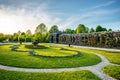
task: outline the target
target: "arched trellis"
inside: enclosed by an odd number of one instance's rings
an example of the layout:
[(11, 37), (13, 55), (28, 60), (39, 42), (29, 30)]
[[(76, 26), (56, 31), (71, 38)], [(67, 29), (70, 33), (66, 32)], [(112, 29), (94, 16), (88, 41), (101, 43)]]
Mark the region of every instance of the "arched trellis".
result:
[(83, 46), (88, 46), (99, 47), (114, 48), (120, 48), (120, 32), (96, 32), (94, 33), (88, 33), (74, 34), (61, 34), (59, 37), (59, 41), (58, 42), (62, 44), (71, 44)]

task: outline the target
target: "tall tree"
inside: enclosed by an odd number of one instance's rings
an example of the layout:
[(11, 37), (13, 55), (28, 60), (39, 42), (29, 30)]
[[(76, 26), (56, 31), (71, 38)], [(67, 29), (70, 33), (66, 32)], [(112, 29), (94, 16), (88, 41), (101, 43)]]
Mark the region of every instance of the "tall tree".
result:
[(0, 41), (1, 43), (4, 39), (4, 34), (2, 33), (0, 33)]
[(59, 30), (57, 25), (53, 25), (50, 29), (49, 32), (52, 33), (58, 32)]
[(18, 34), (16, 33), (14, 33), (12, 37), (13, 42), (14, 41), (18, 41)]
[(47, 28), (45, 24), (43, 23), (39, 24), (36, 28), (35, 33), (38, 33), (43, 34), (47, 32)]
[(26, 32), (26, 36), (29, 37), (33, 36), (32, 35), (31, 29), (30, 31), (29, 28)]
[(86, 28), (83, 24), (79, 24), (77, 28), (76, 27), (76, 31), (77, 35), (79, 33), (85, 33), (86, 29)]
[(32, 40), (32, 34), (31, 30), (28, 29), (26, 32), (26, 42), (31, 42)]
[(21, 33), (20, 29), (17, 33), (18, 37), (18, 41), (21, 42)]
[(34, 36), (36, 38), (33, 38), (39, 42), (43, 42), (43, 35), (46, 34), (47, 30), (47, 28), (45, 24), (44, 23), (40, 23), (42, 24), (39, 24), (36, 28)]
[(25, 32), (22, 32), (21, 35), (21, 42), (25, 42), (26, 35)]

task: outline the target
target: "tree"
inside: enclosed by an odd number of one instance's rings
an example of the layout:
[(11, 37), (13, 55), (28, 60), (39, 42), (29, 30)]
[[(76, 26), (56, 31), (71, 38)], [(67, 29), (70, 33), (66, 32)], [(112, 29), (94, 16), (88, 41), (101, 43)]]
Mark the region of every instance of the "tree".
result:
[(95, 31), (92, 27), (90, 30), (90, 33), (95, 32)]
[(85, 27), (85, 33), (88, 33), (89, 32), (89, 28), (87, 27)]
[(32, 40), (32, 34), (31, 30), (28, 29), (26, 32), (26, 42), (31, 42)]
[(99, 24), (96, 28), (96, 32), (100, 32), (104, 30), (103, 29)]
[(7, 42), (12, 41), (12, 35), (10, 34), (5, 34), (4, 36), (5, 38), (6, 43)]
[(16, 33), (14, 33), (12, 37), (13, 42), (14, 41), (18, 41), (18, 34)]
[(25, 32), (22, 32), (21, 35), (21, 42), (25, 42), (26, 35)]
[(103, 26), (98, 25), (96, 28), (96, 32), (108, 31), (106, 30), (108, 29), (101, 27)]
[(44, 40), (43, 35), (46, 34), (47, 30), (46, 25), (44, 23), (40, 23), (42, 24), (39, 24), (36, 28), (34, 36), (36, 38), (33, 38), (39, 42), (43, 42), (44, 41), (43, 38)]
[(58, 28), (58, 26), (57, 25), (53, 25), (50, 29), (49, 31), (50, 33), (54, 33), (59, 31)]
[(74, 34), (75, 32), (76, 31), (71, 29), (67, 29), (66, 28), (65, 33), (70, 34)]
[(47, 29), (45, 24), (43, 23), (39, 24), (36, 28), (35, 33), (39, 33), (43, 34), (47, 32)]
[(18, 41), (21, 42), (21, 33), (20, 29), (17, 33), (18, 37)]
[(106, 27), (105, 29), (104, 27), (102, 31), (107, 31)]
[(86, 32), (86, 28), (83, 24), (79, 24), (77, 28), (76, 27), (76, 31), (77, 35), (79, 33), (85, 33)]
[(4, 39), (4, 34), (2, 33), (0, 33), (0, 41), (1, 43)]
[(45, 42), (49, 42), (49, 39), (50, 35), (48, 31), (47, 33), (43, 35), (43, 41)]
[(112, 31), (112, 29), (108, 29), (108, 31)]

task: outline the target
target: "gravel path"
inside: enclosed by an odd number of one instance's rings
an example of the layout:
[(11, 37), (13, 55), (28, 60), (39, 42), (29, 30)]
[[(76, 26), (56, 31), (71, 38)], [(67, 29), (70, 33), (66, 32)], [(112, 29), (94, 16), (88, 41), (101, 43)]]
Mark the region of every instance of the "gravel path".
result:
[[(32, 72), (54, 72), (63, 71), (67, 71), (82, 70), (88, 70), (95, 74), (96, 75), (103, 80), (117, 80), (115, 79), (114, 79), (111, 77), (105, 74), (101, 69), (105, 66), (109, 65), (113, 65), (120, 66), (120, 65), (110, 63), (105, 57), (99, 54), (95, 53), (92, 54), (95, 54), (100, 57), (102, 61), (98, 64), (97, 65), (89, 66), (82, 67), (72, 68), (60, 68), (56, 69), (58, 68), (52, 69), (39, 69), (25, 68), (21, 68), (8, 66), (0, 65), (0, 69), (9, 70), (13, 71), (17, 71)], [(116, 51), (114, 49), (110, 50), (112, 49), (108, 49), (111, 51)], [(101, 50), (106, 50), (104, 48)], [(73, 47), (77, 47), (79, 46), (75, 46)], [(119, 51), (120, 51), (120, 50), (116, 50)]]

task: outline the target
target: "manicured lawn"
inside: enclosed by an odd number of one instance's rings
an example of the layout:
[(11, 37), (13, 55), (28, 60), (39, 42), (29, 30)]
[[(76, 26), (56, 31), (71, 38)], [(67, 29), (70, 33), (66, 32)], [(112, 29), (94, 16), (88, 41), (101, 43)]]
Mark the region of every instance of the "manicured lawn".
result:
[(112, 77), (117, 79), (120, 80), (120, 66), (107, 66), (103, 68), (103, 70), (104, 72)]
[[(93, 54), (89, 53), (89, 51), (87, 52), (82, 52), (81, 50), (82, 54), (81, 55), (72, 57), (62, 58), (53, 58), (38, 56), (32, 56), (28, 54), (30, 53), (26, 52), (19, 52), (11, 51), (11, 49), (9, 47), (12, 45), (1, 45), (0, 48), (0, 64), (11, 66), (21, 67), (30, 68), (66, 68), (64, 67), (68, 68), (73, 67), (88, 66), (97, 64), (102, 60), (99, 57)], [(51, 53), (49, 54), (53, 54), (53, 52), (57, 53), (56, 52), (57, 52), (57, 48), (61, 46), (55, 45), (56, 46), (52, 45), (53, 48), (54, 48), (55, 47), (55, 51), (52, 48), (53, 51), (50, 52), (51, 51), (46, 49), (46, 53), (47, 51), (49, 52)], [(44, 48), (43, 50), (41, 50), (43, 49), (39, 50), (38, 49), (36, 50), (45, 52)], [(22, 49), (27, 49), (22, 46), (21, 47), (21, 48)], [(74, 48), (67, 48), (72, 50)], [(69, 55), (68, 54), (68, 53), (65, 52), (65, 54)], [(80, 49), (75, 49), (78, 50), (80, 51)], [(71, 52), (74, 53), (76, 54), (76, 52)], [(50, 43), (48, 46), (51, 45)], [(45, 45), (47, 44), (42, 44)], [(59, 52), (58, 54), (60, 54)]]
[(62, 72), (50, 72), (46, 73), (40, 72), (42, 73), (38, 72), (40, 73), (36, 72), (37, 73), (33, 72), (19, 72), (13, 71), (1, 70), (0, 68), (0, 80), (102, 80), (100, 79), (92, 73), (90, 71), (84, 70), (76, 71)]
[(93, 52), (98, 53), (106, 57), (111, 63), (120, 64), (120, 52), (110, 51), (98, 50), (92, 49), (82, 48), (78, 48), (82, 51), (87, 52)]

